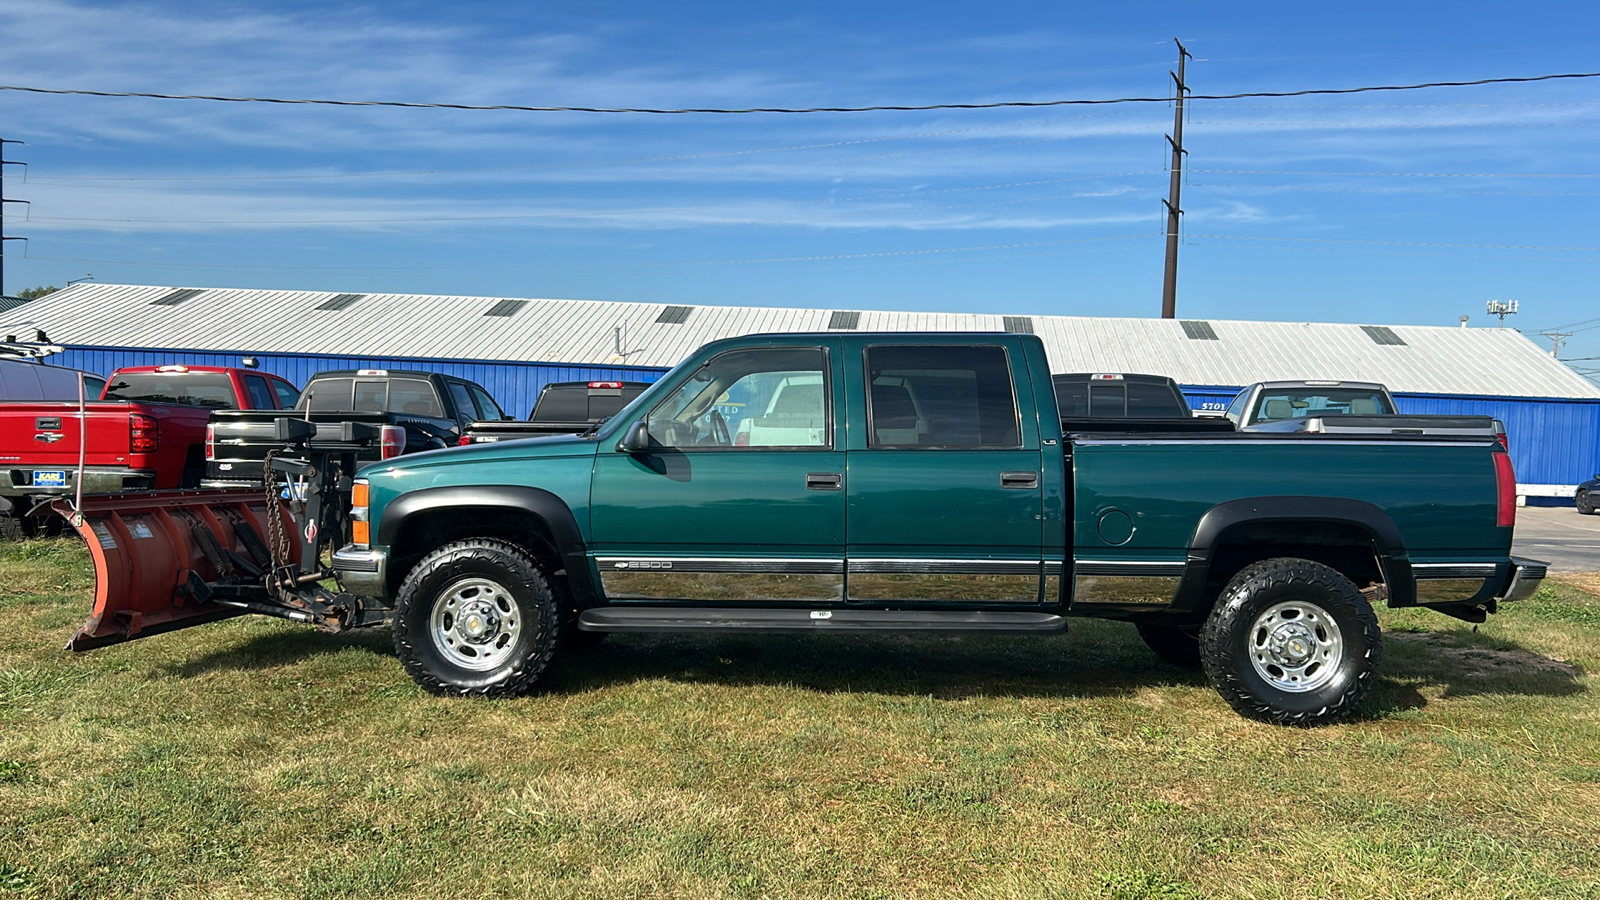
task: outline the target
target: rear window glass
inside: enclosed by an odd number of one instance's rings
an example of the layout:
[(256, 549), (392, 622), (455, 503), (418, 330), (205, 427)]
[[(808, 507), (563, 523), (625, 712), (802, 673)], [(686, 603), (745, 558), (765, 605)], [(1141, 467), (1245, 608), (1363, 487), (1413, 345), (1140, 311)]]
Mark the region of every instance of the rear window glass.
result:
[[(445, 418), (443, 407), (437, 394), (433, 387), (428, 381), (417, 379), (397, 379), (390, 380), (386, 409), (392, 413), (439, 418)], [(360, 394), (361, 383), (358, 382), (357, 393)]]
[(1275, 389), (1263, 391), (1257, 406), (1256, 422), (1268, 422), (1302, 418), (1309, 416), (1350, 415), (1386, 415), (1395, 413), (1381, 391), (1308, 387), (1307, 388)]
[(347, 378), (319, 379), (308, 385), (304, 393), (305, 407), (310, 412), (336, 412), (351, 411), (351, 402), (352, 380)]
[(1014, 448), (1020, 446), (1019, 418), (1005, 349), (998, 346), (880, 346), (867, 349), (869, 445), (876, 447), (969, 447)]
[(235, 409), (237, 404), (232, 383), (228, 375), (219, 373), (147, 373), (118, 375), (108, 385), (103, 399), (112, 400), (199, 406), (217, 409)]

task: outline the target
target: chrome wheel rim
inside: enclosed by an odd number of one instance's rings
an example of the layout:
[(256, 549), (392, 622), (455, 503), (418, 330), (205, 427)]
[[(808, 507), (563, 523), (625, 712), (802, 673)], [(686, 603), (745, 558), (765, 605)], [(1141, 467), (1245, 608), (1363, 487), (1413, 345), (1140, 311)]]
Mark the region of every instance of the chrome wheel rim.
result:
[(1274, 604), (1257, 617), (1250, 631), (1249, 655), (1256, 673), (1274, 688), (1290, 693), (1303, 693), (1323, 687), (1337, 675), (1344, 648), (1340, 629), (1326, 610), (1313, 603), (1295, 600)]
[(431, 613), (429, 633), (435, 648), (449, 663), (468, 670), (483, 671), (496, 668), (509, 658), (517, 644), (522, 628), (521, 610), (505, 586), (490, 579), (475, 577), (455, 582), (438, 596)]

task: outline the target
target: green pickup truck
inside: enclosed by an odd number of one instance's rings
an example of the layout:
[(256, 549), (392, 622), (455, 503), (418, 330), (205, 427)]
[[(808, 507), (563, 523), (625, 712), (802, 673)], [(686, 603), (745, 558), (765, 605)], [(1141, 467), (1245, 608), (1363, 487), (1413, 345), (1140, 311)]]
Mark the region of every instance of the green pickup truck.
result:
[(1494, 436), (1243, 434), (1221, 419), (1209, 430), (1142, 430), (1139, 420), (1071, 421), (1064, 432), (1042, 342), (1021, 333), (752, 335), (709, 343), (592, 433), (450, 449), (368, 465), (355, 480), (352, 540), (332, 556), (345, 589), (391, 611), (397, 655), (420, 685), (438, 694), (513, 695), (533, 686), (559, 651), (617, 632), (938, 633), (1060, 633), (1071, 615), (1132, 621), (1154, 652), (1175, 664), (1201, 667), (1226, 701), (1244, 715), (1282, 724), (1317, 724), (1347, 716), (1375, 682), (1382, 642), (1372, 605), (1423, 606), (1473, 622), (1538, 588), (1545, 564), (1511, 557), (1515, 481), (1508, 456)]

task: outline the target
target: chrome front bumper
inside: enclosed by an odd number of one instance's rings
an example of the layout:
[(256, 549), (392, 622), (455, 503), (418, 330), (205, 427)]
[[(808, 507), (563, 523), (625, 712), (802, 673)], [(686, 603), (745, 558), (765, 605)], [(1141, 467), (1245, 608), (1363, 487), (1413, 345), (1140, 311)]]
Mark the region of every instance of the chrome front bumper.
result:
[(1512, 557), (1512, 570), (1510, 579), (1500, 599), (1510, 602), (1525, 599), (1533, 595), (1539, 588), (1547, 573), (1548, 563), (1529, 559)]
[(387, 553), (382, 551), (358, 548), (353, 545), (346, 545), (333, 553), (331, 559), (332, 566), (342, 586), (352, 593), (362, 597), (379, 598), (386, 596), (387, 580)]

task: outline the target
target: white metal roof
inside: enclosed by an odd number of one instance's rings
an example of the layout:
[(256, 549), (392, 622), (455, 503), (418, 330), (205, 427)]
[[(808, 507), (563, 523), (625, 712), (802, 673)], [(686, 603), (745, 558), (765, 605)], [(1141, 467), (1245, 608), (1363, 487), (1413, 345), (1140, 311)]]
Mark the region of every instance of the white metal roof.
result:
[[(174, 305), (153, 305), (178, 288), (84, 283), (0, 314), (0, 333), (45, 330), (54, 342), (70, 345), (252, 353), (317, 354), (606, 365), (669, 366), (712, 339), (752, 333), (827, 330), (834, 310), (694, 305), (687, 314), (670, 315), (669, 304), (543, 299), (509, 303), (503, 298), (366, 293), (335, 311), (315, 308), (339, 295), (329, 292), (213, 288), (201, 290)], [(1054, 371), (1150, 372), (1169, 376), (1186, 385), (1236, 386), (1267, 379), (1327, 379), (1380, 381), (1397, 392), (1600, 399), (1600, 390), (1513, 329), (1391, 325), (1387, 332), (1362, 325), (1211, 320), (1200, 326), (1155, 318), (1027, 316), (1027, 324), (1045, 341)], [(1000, 314), (861, 311), (855, 331), (1006, 331), (1008, 317)], [(511, 316), (485, 315), (498, 304), (517, 307)], [(1189, 336), (1204, 333), (1206, 324), (1216, 340)]]

